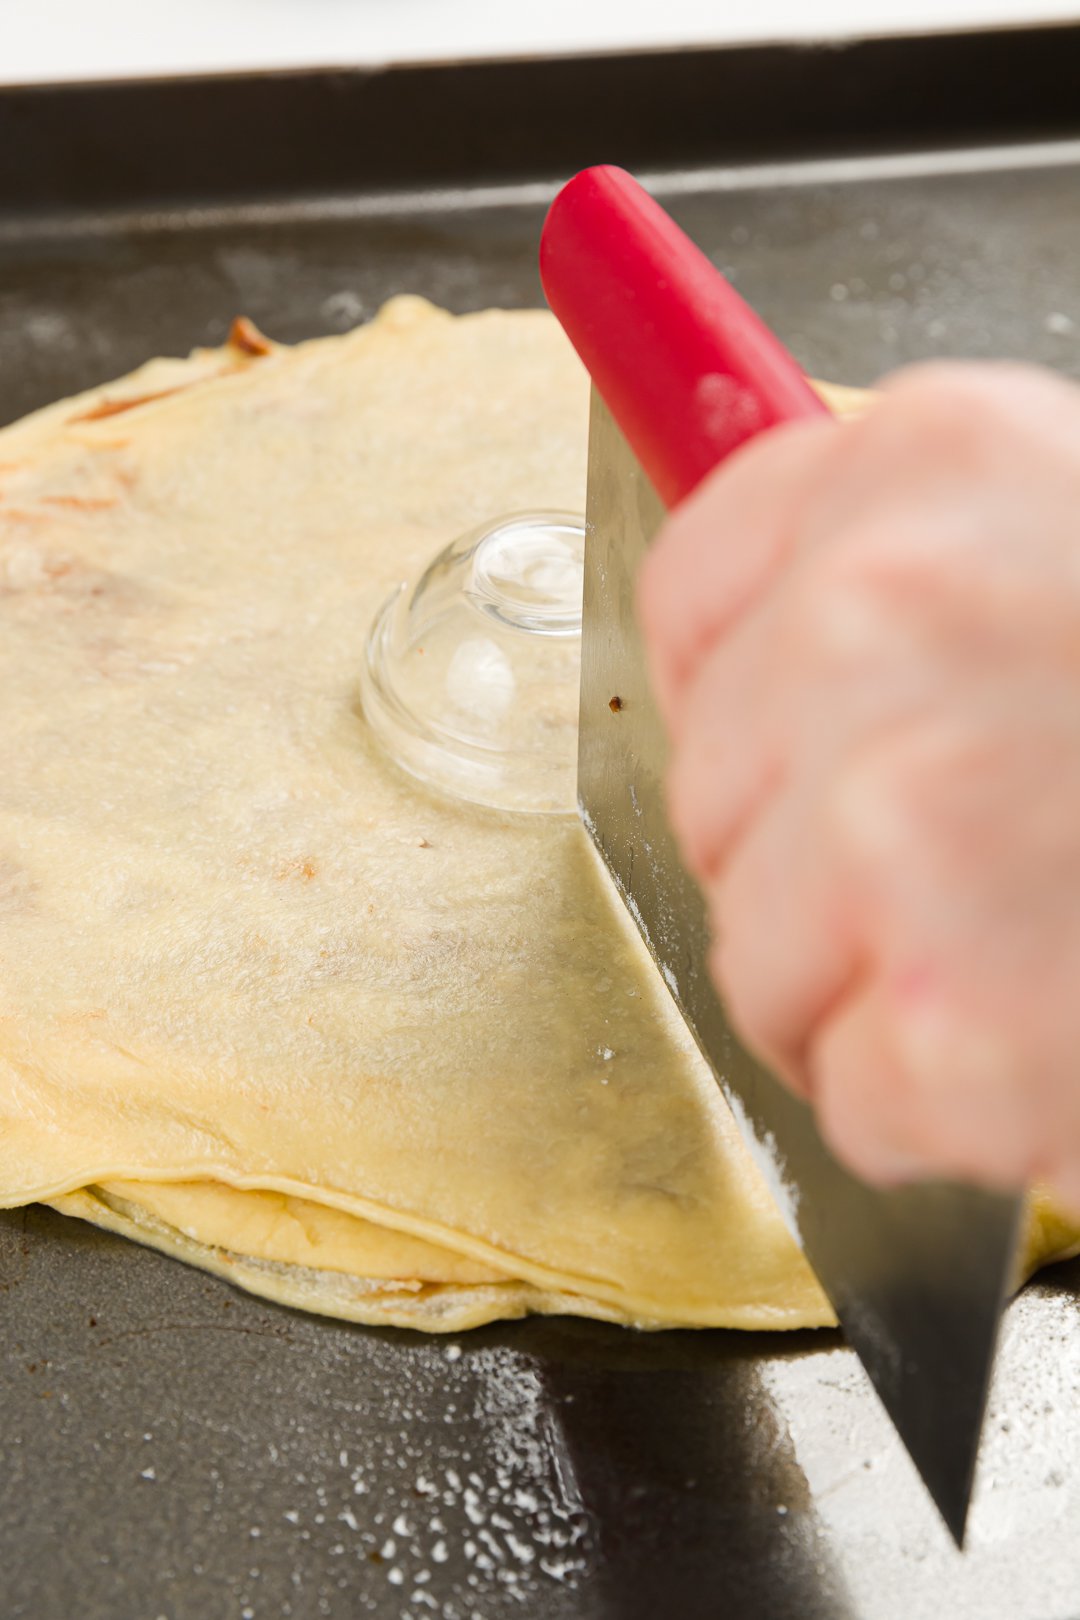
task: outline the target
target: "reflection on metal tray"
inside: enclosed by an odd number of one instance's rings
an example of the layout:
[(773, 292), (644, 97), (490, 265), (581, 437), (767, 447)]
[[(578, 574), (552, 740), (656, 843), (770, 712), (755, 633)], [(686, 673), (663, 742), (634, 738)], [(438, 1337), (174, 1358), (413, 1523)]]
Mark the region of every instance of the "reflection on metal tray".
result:
[[(1073, 1530), (1080, 1508), (1080, 1265), (1056, 1269), (1010, 1311), (964, 1558), (953, 1550), (851, 1356), (835, 1335), (635, 1334), (576, 1321), (539, 1321), (488, 1329), (451, 1344), (345, 1326), (273, 1308), (166, 1260), (37, 1209), (0, 1215), (0, 1558), (3, 1620), (215, 1620), (379, 1616), (650, 1620), (658, 1614), (769, 1620), (1065, 1620), (1078, 1612), (1080, 1553)], [(540, 303), (534, 251), (545, 200), (570, 169), (601, 158), (649, 172), (666, 203), (816, 374), (861, 384), (901, 362), (941, 353), (1035, 358), (1080, 376), (1080, 29), (1049, 29), (807, 50), (777, 48), (628, 58), (0, 92), (0, 421), (126, 370), (150, 355), (223, 340), (231, 315), (243, 311), (283, 341), (351, 327), (394, 291), (420, 292), (454, 309)]]

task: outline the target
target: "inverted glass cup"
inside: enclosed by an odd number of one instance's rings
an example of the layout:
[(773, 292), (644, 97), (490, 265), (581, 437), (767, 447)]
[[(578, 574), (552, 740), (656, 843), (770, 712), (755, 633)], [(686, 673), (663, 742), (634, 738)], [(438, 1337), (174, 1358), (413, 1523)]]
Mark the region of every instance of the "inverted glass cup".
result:
[(436, 556), (413, 585), (402, 584), (377, 612), (367, 637), (361, 675), (361, 697), (366, 720), (382, 745), (400, 767), (426, 784), (458, 798), (505, 811), (564, 815), (575, 810), (585, 518), (567, 512), (512, 513), (465, 533)]

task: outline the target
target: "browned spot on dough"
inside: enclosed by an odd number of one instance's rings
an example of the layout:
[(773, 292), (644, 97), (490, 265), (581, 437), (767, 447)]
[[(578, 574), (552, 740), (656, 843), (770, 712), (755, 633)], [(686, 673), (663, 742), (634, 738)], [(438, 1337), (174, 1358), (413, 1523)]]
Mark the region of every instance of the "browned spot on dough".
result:
[(239, 315), (233, 320), (228, 337), (228, 346), (248, 355), (261, 357), (270, 354), (273, 348), (271, 342), (263, 335), (249, 318)]
[(134, 396), (123, 399), (103, 399), (90, 409), (69, 418), (69, 423), (88, 422), (105, 419), (176, 394), (193, 385), (189, 383), (180, 385), (154, 393)]
[(6, 507), (0, 514), (4, 522), (23, 523), (34, 525), (39, 525), (48, 521), (48, 514), (29, 510), (25, 508)]
[(118, 503), (115, 497), (90, 497), (74, 495), (41, 496), (42, 503), (65, 508), (90, 511), (107, 509), (116, 506)]
[(206, 374), (157, 392), (118, 399), (105, 398), (86, 411), (68, 418), (68, 423), (93, 422), (112, 417), (178, 394), (214, 380), (236, 373), (237, 366), (228, 365)]
[(89, 1008), (61, 1015), (62, 1022), (78, 1025), (99, 1021), (107, 1017), (107, 1011), (102, 1008)]
[(296, 859), (283, 865), (278, 871), (277, 875), (279, 879), (283, 879), (295, 875), (308, 882), (315, 877), (317, 868), (314, 862), (309, 858)]
[(80, 637), (85, 653), (96, 661), (99, 654), (115, 652), (117, 643), (102, 636), (102, 627), (108, 630), (110, 622), (129, 619), (145, 611), (149, 604), (147, 593), (139, 583), (129, 576), (101, 568), (73, 555), (47, 551), (41, 547), (21, 574), (13, 576), (10, 568), (0, 572), (0, 601), (25, 602), (31, 612), (48, 611), (62, 617), (74, 619), (83, 626)]

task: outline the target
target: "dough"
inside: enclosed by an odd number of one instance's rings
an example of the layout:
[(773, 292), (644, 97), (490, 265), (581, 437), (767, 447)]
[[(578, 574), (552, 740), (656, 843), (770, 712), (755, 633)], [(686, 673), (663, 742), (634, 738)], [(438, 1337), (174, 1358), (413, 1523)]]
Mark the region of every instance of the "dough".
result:
[[(448, 1331), (530, 1311), (563, 1311), (649, 1326), (796, 1327), (833, 1322), (832, 1312), (738, 1140), (726, 1107), (575, 820), (501, 817), (431, 797), (382, 761), (357, 710), (356, 681), (365, 627), (390, 588), (465, 528), (514, 508), (583, 508), (586, 381), (551, 317), (539, 312), (451, 317), (415, 299), (397, 299), (366, 329), (285, 351), (242, 329), (224, 349), (151, 364), (124, 381), (39, 413), (0, 436), (0, 1205), (40, 1200), (221, 1273), (263, 1296), (356, 1320)], [(1034, 1205), (1026, 1266), (1073, 1247), (1080, 1234)]]

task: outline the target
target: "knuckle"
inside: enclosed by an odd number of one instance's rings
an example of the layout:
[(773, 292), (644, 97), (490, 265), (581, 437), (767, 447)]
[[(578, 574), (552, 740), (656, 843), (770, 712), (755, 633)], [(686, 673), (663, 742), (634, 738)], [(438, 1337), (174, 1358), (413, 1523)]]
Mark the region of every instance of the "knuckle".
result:
[(1000, 851), (1000, 821), (986, 813), (989, 800), (999, 789), (980, 752), (980, 743), (950, 718), (921, 715), (861, 744), (838, 770), (829, 785), (826, 813), (832, 833), (854, 856), (891, 862), (889, 892), (899, 894), (901, 884), (912, 905), (947, 885), (958, 913), (985, 892), (996, 840)]
[[(890, 740), (862, 750), (836, 773), (831, 783), (826, 813), (833, 832), (842, 848), (846, 848), (858, 858), (890, 862), (906, 859), (909, 852), (925, 851), (928, 831), (919, 783), (908, 759), (908, 750)], [(911, 877), (915, 879), (916, 863), (911, 860)]]
[(788, 594), (786, 637), (789, 644), (800, 648), (813, 663), (835, 664), (858, 660), (879, 644), (882, 604), (871, 585), (872, 574), (863, 547), (840, 541), (822, 552), (800, 574)]

